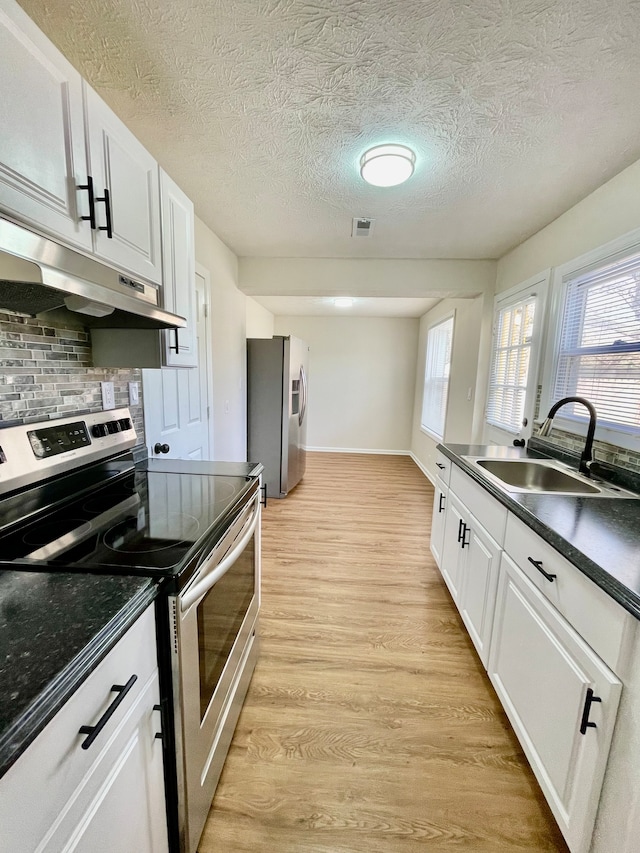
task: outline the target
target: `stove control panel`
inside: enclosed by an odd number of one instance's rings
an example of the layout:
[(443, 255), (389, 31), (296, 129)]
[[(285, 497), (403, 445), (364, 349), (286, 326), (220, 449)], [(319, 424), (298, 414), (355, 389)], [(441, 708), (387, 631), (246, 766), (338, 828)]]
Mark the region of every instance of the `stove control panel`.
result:
[(73, 423), (42, 428), (27, 431), (27, 436), (34, 454), (39, 459), (43, 459), (81, 447), (88, 446), (91, 442), (84, 421), (78, 421)]
[(45, 480), (58, 474), (66, 474), (83, 465), (117, 456), (135, 446), (137, 440), (136, 431), (127, 407), (57, 419), (0, 427), (0, 496), (19, 488)]

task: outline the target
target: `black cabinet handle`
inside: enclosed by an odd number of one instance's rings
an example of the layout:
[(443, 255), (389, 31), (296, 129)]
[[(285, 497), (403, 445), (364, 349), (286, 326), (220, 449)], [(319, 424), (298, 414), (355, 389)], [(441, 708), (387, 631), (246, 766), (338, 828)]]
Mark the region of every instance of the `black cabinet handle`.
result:
[(164, 731), (165, 727), (164, 725), (165, 709), (162, 707), (165, 701), (164, 699), (162, 703), (153, 705), (153, 710), (160, 712), (161, 724), (161, 731), (156, 733), (155, 734), (154, 738), (162, 741), (164, 747), (165, 744), (164, 737)]
[(93, 179), (90, 175), (86, 177), (88, 182), (84, 185), (77, 185), (77, 190), (86, 190), (88, 194), (89, 212), (89, 216), (81, 216), (79, 220), (89, 221), (92, 230), (96, 230), (95, 199), (94, 194)]
[(557, 575), (546, 572), (543, 567), (543, 562), (540, 560), (535, 560), (531, 557), (528, 557), (528, 561), (549, 581), (552, 582), (556, 579)]
[(462, 518), (460, 518), (459, 521), (459, 527), (457, 541), (460, 542), (463, 540), (464, 533), (463, 532), (463, 527), (465, 526)]
[(84, 750), (88, 749), (94, 742), (122, 702), (137, 680), (137, 675), (133, 674), (125, 685), (112, 685), (111, 691), (119, 694), (109, 706), (104, 713), (95, 726), (82, 726), (79, 730), (79, 734), (87, 734), (88, 736), (81, 745)]
[(598, 728), (595, 722), (589, 722), (589, 717), (592, 703), (596, 702), (601, 703), (602, 699), (594, 695), (594, 691), (590, 688), (588, 688), (586, 694), (580, 728), (580, 734), (585, 735), (588, 728)]
[(445, 470), (446, 466), (440, 463), (436, 463), (436, 467), (437, 467), (441, 470)]
[(444, 511), (444, 501), (445, 497), (443, 493), (440, 493), (439, 500), (438, 513), (440, 513)]
[(260, 489), (262, 493), (262, 498), (260, 502), (265, 508), (267, 505), (267, 484), (263, 484), (260, 488)]
[(470, 537), (468, 541), (466, 538), (467, 531), (470, 533), (470, 527), (467, 526), (466, 523), (463, 523), (463, 533), (461, 543), (461, 548), (463, 549), (470, 544)]
[(154, 446), (154, 454), (167, 454), (170, 450), (170, 444), (157, 442)]
[(173, 329), (175, 342), (174, 345), (169, 345), (169, 349), (174, 351), (179, 354), (179, 345), (178, 328), (176, 327)]
[(106, 231), (108, 240), (113, 238), (112, 223), (112, 218), (109, 189), (105, 188), (103, 197), (96, 197), (95, 201), (104, 203), (105, 206), (106, 226), (99, 226), (96, 230)]

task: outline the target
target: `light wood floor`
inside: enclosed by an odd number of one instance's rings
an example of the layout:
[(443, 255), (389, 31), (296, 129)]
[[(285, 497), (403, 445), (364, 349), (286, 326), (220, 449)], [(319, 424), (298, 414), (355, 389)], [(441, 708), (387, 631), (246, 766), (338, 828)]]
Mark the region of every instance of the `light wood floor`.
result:
[(409, 457), (310, 453), (304, 481), (283, 501), (270, 501), (263, 517), (263, 602), (261, 620), (261, 654), (199, 849), (200, 853), (417, 853), (460, 850), (469, 853), (508, 851), (563, 851), (567, 849), (474, 651), (431, 556), (429, 542), (433, 489)]

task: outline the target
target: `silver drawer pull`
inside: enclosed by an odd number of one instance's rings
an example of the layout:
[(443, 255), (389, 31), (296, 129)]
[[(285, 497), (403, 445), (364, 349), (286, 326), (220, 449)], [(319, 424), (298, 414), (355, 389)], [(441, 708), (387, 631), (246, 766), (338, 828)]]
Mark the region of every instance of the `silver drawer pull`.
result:
[(548, 581), (553, 582), (557, 578), (557, 574), (551, 574), (545, 571), (543, 567), (543, 562), (540, 560), (535, 560), (531, 557), (528, 557), (528, 560)]

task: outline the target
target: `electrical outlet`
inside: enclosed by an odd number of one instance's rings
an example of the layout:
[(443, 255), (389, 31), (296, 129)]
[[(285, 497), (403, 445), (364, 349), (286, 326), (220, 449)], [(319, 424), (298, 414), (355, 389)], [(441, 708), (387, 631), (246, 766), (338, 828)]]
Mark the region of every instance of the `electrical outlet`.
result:
[(106, 381), (101, 383), (103, 410), (116, 409), (115, 401), (114, 382)]
[(128, 382), (129, 398), (129, 403), (131, 406), (139, 404), (139, 387), (138, 382)]

